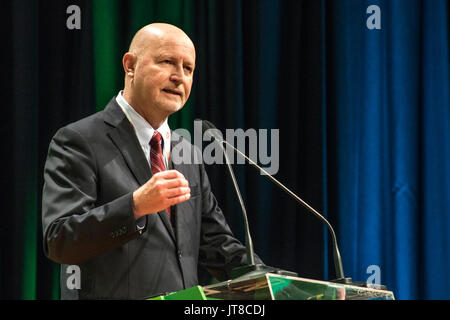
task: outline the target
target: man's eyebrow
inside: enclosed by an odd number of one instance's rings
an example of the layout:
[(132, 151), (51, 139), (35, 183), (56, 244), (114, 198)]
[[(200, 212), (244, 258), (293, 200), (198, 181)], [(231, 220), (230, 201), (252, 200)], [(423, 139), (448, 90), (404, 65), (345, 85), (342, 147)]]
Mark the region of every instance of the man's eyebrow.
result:
[(155, 56), (156, 61), (157, 60), (160, 60), (168, 58), (169, 58), (171, 57), (167, 54), (161, 53)]

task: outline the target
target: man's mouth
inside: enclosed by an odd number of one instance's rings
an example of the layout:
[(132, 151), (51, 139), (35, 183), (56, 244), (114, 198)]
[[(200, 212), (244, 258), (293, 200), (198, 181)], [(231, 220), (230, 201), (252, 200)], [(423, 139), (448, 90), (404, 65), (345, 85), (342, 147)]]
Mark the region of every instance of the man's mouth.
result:
[(165, 88), (161, 90), (164, 91), (166, 93), (179, 96), (181, 97), (182, 95), (181, 91), (176, 89)]

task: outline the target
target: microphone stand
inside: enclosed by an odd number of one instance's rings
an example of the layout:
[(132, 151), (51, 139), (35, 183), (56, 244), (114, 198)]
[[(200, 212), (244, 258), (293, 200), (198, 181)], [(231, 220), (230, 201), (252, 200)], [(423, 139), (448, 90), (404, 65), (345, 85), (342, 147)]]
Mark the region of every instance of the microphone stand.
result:
[(244, 158), (247, 162), (265, 175), (274, 183), (324, 223), (325, 223), (331, 235), (333, 250), (333, 256), (336, 278), (329, 281), (334, 283), (347, 284), (363, 287), (372, 287), (376, 289), (386, 290), (386, 286), (382, 285), (377, 285), (373, 286), (363, 282), (352, 282), (352, 278), (346, 278), (344, 274), (341, 256), (338, 247), (337, 239), (334, 230), (328, 220), (312, 207), (280, 182), (256, 163), (239, 150), (222, 138), (214, 134), (208, 133), (208, 129), (216, 129), (214, 125), (210, 122), (205, 120), (198, 120), (202, 122), (202, 132), (205, 132), (211, 136), (213, 140), (217, 140), (224, 153), (227, 165), (241, 205), (246, 229), (247, 253), (248, 265), (236, 268), (232, 272), (232, 278), (248, 275), (269, 273), (276, 273), (284, 275), (297, 276), (296, 273), (254, 263), (254, 255), (253, 246), (250, 235), (247, 216), (244, 204), (232, 169), (225, 149), (222, 143), (228, 146)]

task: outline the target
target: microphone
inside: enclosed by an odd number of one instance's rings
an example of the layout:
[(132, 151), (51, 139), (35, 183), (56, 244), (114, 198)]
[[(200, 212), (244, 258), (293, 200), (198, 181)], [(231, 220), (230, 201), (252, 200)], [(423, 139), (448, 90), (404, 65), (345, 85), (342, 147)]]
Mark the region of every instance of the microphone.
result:
[(243, 216), (245, 228), (246, 245), (247, 261), (247, 265), (235, 268), (231, 271), (231, 278), (233, 279), (241, 277), (267, 273), (273, 273), (291, 276), (297, 276), (297, 273), (292, 272), (260, 264), (255, 264), (255, 256), (252, 239), (251, 237), (248, 220), (247, 213), (242, 196), (226, 151), (223, 146), (223, 138), (220, 132), (211, 122), (204, 120), (197, 119), (194, 121), (201, 121), (202, 125), (202, 133), (210, 136), (214, 140), (218, 142), (224, 154), (226, 164), (229, 172), (232, 179), (234, 188), (237, 194), (241, 208)]
[[(265, 170), (239, 150), (225, 140), (223, 138), (218, 132), (220, 132), (212, 123), (206, 120), (201, 120), (197, 119), (196, 121), (202, 121), (202, 131), (205, 132), (218, 141), (225, 155), (226, 153), (222, 145), (225, 144), (244, 158), (251, 165), (268, 177), (272, 182), (284, 191), (291, 197), (299, 203), (311, 213), (324, 223), (325, 223), (331, 236), (333, 247), (333, 254), (336, 279), (330, 281), (333, 282), (347, 284), (353, 283), (352, 282), (351, 278), (345, 278), (343, 268), (342, 261), (337, 242), (336, 236), (334, 230), (328, 220), (322, 215), (288, 188), (280, 182)], [(248, 227), (248, 223), (247, 221), (246, 233), (250, 238)], [(230, 168), (227, 157), (226, 156), (227, 164)], [(244, 213), (245, 217), (246, 221), (246, 213)]]

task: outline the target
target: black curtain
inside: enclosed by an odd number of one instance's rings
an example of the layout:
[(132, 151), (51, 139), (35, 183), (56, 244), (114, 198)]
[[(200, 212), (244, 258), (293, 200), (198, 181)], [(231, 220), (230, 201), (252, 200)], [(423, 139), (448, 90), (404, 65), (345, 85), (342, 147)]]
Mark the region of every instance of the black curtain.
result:
[[(193, 28), (189, 32), (197, 47), (197, 66), (194, 88), (189, 106), (191, 117), (209, 119), (220, 129), (233, 128), (280, 129), (279, 171), (275, 176), (319, 211), (326, 210), (325, 203), (324, 135), (323, 80), (323, 54), (322, 1), (205, 1), (178, 1), (190, 16)], [(2, 95), (4, 119), (0, 128), (3, 149), (1, 162), (3, 170), (1, 189), (3, 207), (2, 211), (0, 265), (1, 298), (18, 299), (43, 299), (58, 298), (58, 267), (44, 256), (42, 248), (41, 208), (42, 172), (50, 140), (58, 128), (95, 112), (97, 92), (95, 66), (101, 58), (94, 56), (94, 45), (100, 35), (93, 32), (94, 14), (92, 1), (14, 1), (1, 1), (3, 40), (3, 78)], [(322, 279), (327, 272), (327, 258), (323, 255), (325, 234), (323, 225), (255, 170), (247, 165), (234, 165), (245, 198), (255, 249), (267, 264), (296, 272), (303, 277)], [(240, 208), (225, 166), (211, 164), (207, 169), (215, 193), (236, 235), (244, 242), (244, 236)], [(119, 12), (104, 28), (117, 27), (117, 52), (109, 53), (116, 56), (125, 50), (132, 36), (132, 7), (139, 1), (104, 1), (103, 6), (115, 6)], [(74, 3), (81, 8), (82, 30), (69, 30), (66, 26), (66, 7)], [(170, 21), (154, 11), (146, 23), (157, 21)], [(148, 1), (155, 9), (164, 6), (162, 1)], [(120, 89), (120, 84), (110, 87), (111, 97)], [(111, 67), (121, 72), (120, 64)], [(202, 274), (202, 283), (210, 279)]]

